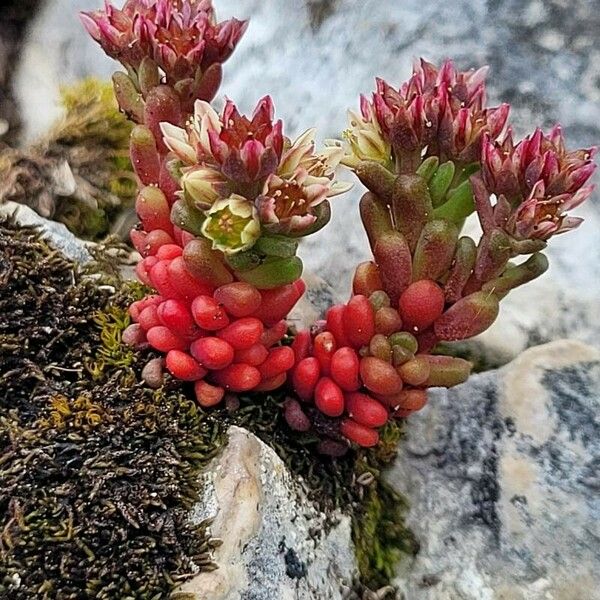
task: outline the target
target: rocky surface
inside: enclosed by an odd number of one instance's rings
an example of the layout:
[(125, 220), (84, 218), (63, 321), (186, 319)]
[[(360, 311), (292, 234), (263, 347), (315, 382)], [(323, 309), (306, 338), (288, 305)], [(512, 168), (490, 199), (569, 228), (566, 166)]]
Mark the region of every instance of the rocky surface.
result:
[(434, 393), (427, 408), (410, 418), (406, 437), (389, 479), (411, 504), (408, 520), (422, 547), (413, 564), (405, 564), (396, 582), (409, 600), (600, 600), (600, 503), (598, 469), (600, 456), (600, 351), (577, 342), (564, 340), (528, 350), (504, 368), (475, 376), (467, 383), (452, 390)]
[[(434, 61), (453, 56), (462, 68), (487, 63), (492, 66), (490, 92), (494, 101), (507, 100), (513, 103), (513, 118), (518, 133), (524, 133), (538, 123), (548, 127), (555, 119), (563, 123), (571, 145), (588, 145), (600, 141), (600, 37), (600, 4), (598, 0), (508, 0), (398, 1), (311, 0), (292, 2), (285, 0), (216, 0), (220, 16), (252, 17), (251, 27), (228, 65), (222, 91), (248, 111), (263, 94), (272, 93), (280, 116), (284, 117), (288, 134), (294, 136), (310, 126), (317, 126), (322, 137), (338, 136), (345, 125), (345, 109), (356, 106), (359, 94), (371, 91), (375, 74), (398, 83), (408, 75), (413, 57), (423, 55)], [(588, 220), (578, 232), (552, 240), (550, 272), (527, 290), (513, 292), (505, 301), (501, 320), (483, 338), (484, 345), (495, 355), (507, 361), (532, 344), (569, 336), (598, 346), (600, 323), (593, 303), (600, 293), (600, 248), (597, 232), (600, 227), (600, 212), (597, 198), (579, 212)], [(75, 12), (100, 7), (100, 0), (48, 0), (33, 26), (16, 78), (17, 93), (25, 110), (25, 127), (28, 138), (44, 130), (57, 113), (58, 86), (89, 74), (108, 77), (114, 67), (82, 30)], [(301, 251), (308, 268), (332, 283), (338, 294), (347, 294), (352, 266), (369, 255), (355, 206), (362, 190), (358, 184), (350, 195), (336, 200), (333, 221), (328, 228), (304, 242)]]
[(219, 568), (215, 571), (198, 575), (180, 589), (180, 595), (190, 594), (199, 600), (304, 600), (341, 599), (340, 585), (343, 580), (351, 582), (355, 569), (349, 517), (340, 516), (339, 523), (326, 534), (322, 533), (323, 518), (304, 497), (279, 457), (255, 436), (237, 426), (229, 429), (229, 441), (221, 456), (210, 466), (205, 475), (206, 494), (193, 512), (193, 519), (199, 522), (207, 518), (215, 518), (211, 530), (214, 536), (222, 539), (223, 543), (214, 556)]

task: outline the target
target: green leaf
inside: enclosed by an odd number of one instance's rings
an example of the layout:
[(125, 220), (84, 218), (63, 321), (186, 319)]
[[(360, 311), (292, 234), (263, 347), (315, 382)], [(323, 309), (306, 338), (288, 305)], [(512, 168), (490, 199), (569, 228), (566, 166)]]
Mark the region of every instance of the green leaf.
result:
[(285, 258), (289, 258), (295, 256), (298, 246), (298, 241), (282, 235), (272, 236), (261, 236), (256, 243), (254, 247), (256, 251), (268, 256)]
[(416, 173), (425, 179), (429, 184), (429, 182), (439, 166), (439, 158), (436, 156), (431, 156), (424, 160), (418, 168)]
[(439, 166), (429, 182), (429, 189), (431, 198), (434, 208), (442, 204), (453, 180), (455, 172), (455, 165), (451, 160)]
[(434, 217), (437, 219), (443, 219), (457, 224), (474, 212), (475, 208), (473, 197), (473, 193), (470, 181), (467, 180), (451, 191), (446, 202), (439, 206), (434, 211)]
[(302, 261), (296, 256), (291, 258), (277, 258), (269, 260), (252, 270), (241, 272), (236, 272), (237, 277), (241, 280), (251, 284), (260, 289), (270, 289), (286, 285), (295, 281), (301, 277), (303, 269)]

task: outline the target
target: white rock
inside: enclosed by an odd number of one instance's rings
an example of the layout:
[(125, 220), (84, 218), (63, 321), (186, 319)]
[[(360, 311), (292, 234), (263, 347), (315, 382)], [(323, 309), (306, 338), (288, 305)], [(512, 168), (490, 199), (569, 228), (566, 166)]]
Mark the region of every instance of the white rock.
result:
[(503, 369), (476, 376), (454, 390), (434, 392), (427, 408), (409, 419), (407, 434), (388, 480), (406, 497), (410, 506), (408, 522), (422, 546), (413, 564), (405, 564), (396, 581), (409, 600), (600, 600), (600, 503), (598, 469), (600, 461), (600, 351), (575, 341), (562, 340), (528, 350)]
[(341, 599), (340, 584), (342, 580), (351, 581), (356, 570), (349, 517), (340, 515), (339, 523), (319, 540), (311, 537), (311, 529), (322, 530), (324, 518), (306, 498), (278, 456), (254, 435), (239, 427), (230, 427), (229, 441), (221, 456), (210, 465), (204, 477), (205, 496), (193, 512), (192, 519), (197, 522), (213, 516), (212, 534), (224, 541), (216, 551), (215, 560), (220, 567), (213, 572), (200, 574), (180, 588), (179, 592), (201, 600), (304, 600)]
[(41, 217), (32, 209), (24, 205), (10, 201), (0, 204), (0, 218), (8, 216), (14, 219), (16, 223), (22, 226), (34, 226), (38, 228), (44, 238), (51, 242), (53, 246), (59, 250), (68, 258), (74, 261), (84, 263), (90, 261), (91, 257), (84, 242), (71, 233), (64, 224), (49, 220)]

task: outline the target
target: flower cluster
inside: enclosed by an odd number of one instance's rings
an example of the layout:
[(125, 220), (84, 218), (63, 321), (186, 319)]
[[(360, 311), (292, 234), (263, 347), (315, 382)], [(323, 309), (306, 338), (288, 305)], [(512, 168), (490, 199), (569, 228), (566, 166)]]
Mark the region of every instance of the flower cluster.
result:
[(158, 119), (166, 106), (170, 122), (179, 123), (192, 109), (194, 102), (198, 99), (209, 101), (215, 97), (222, 80), (222, 65), (232, 54), (246, 29), (248, 23), (234, 19), (217, 23), (211, 0), (127, 0), (121, 11), (105, 0), (105, 10), (81, 13), (80, 17), (87, 30), (108, 55), (119, 61), (126, 67), (127, 73), (118, 72), (113, 75), (115, 94), (122, 110), (136, 123), (147, 123), (149, 117)]
[[(273, 101), (267, 96), (259, 102), (251, 118), (241, 115), (229, 99), (219, 116), (207, 102), (197, 101), (194, 114), (184, 129), (167, 123), (163, 124), (164, 141), (181, 163), (182, 200), (189, 208), (203, 211), (206, 218), (201, 232), (212, 241), (214, 246), (228, 255), (253, 248), (261, 233), (298, 237), (326, 224), (329, 214), (328, 198), (346, 191), (349, 187), (333, 180), (334, 171), (343, 155), (342, 148), (331, 147), (319, 154), (315, 153), (314, 130), (307, 131), (293, 143), (283, 135), (282, 121), (274, 121)], [(222, 223), (230, 223), (231, 227), (224, 227)]]
[[(263, 262), (238, 275), (226, 261), (226, 255), (217, 248), (223, 245), (235, 253), (237, 243), (244, 247), (249, 237), (255, 243), (261, 232), (253, 204), (239, 195), (231, 194), (227, 199), (215, 200), (198, 225), (192, 222), (188, 212), (182, 213), (177, 181), (160, 168), (160, 157), (154, 145), (146, 140), (149, 131), (142, 129), (141, 134), (132, 136), (132, 155), (140, 180), (149, 184), (141, 188), (135, 205), (141, 224), (131, 232), (132, 242), (142, 257), (136, 268), (138, 279), (157, 292), (130, 306), (130, 314), (134, 322), (124, 333), (124, 341), (139, 347), (148, 345), (165, 355), (164, 366), (177, 379), (193, 382), (197, 401), (205, 408), (219, 403), (227, 392), (270, 391), (282, 386), (294, 361), (293, 350), (279, 344), (288, 331), (285, 318), (304, 292), (305, 286), (300, 278), (302, 264), (293, 256), (265, 257)], [(278, 240), (280, 253), (288, 248), (284, 240)], [(263, 251), (273, 250), (267, 242), (262, 244)], [(163, 157), (163, 167), (170, 162), (169, 155)], [(159, 184), (147, 183), (157, 179)]]
[(355, 164), (355, 160), (374, 160), (386, 165), (393, 160), (397, 162), (401, 170), (408, 172), (416, 168), (423, 157), (436, 156), (443, 160), (452, 160), (465, 164), (478, 160), (483, 135), (487, 134), (495, 140), (503, 131), (509, 112), (509, 106), (505, 104), (495, 108), (487, 108), (485, 86), (486, 68), (470, 72), (458, 72), (451, 60), (446, 61), (439, 69), (422, 59), (414, 67), (412, 77), (397, 90), (381, 79), (377, 79), (377, 85), (371, 101), (363, 96), (360, 104), (361, 114), (350, 113), (351, 128), (345, 133), (354, 150), (348, 160), (349, 164)]
[(169, 83), (178, 83), (194, 79), (214, 66), (224, 63), (231, 55), (246, 29), (248, 23), (234, 19), (217, 23), (211, 0), (127, 0), (121, 11), (106, 1), (104, 10), (82, 13), (81, 19), (88, 32), (100, 44), (107, 55), (121, 62), (124, 66), (137, 70), (145, 58), (150, 58), (162, 69)]
[[(571, 230), (581, 223), (582, 219), (567, 216), (565, 212), (577, 207), (590, 197), (594, 188), (589, 181), (596, 168), (593, 159), (596, 153), (596, 148), (567, 151), (560, 126), (555, 126), (547, 136), (539, 129), (515, 145), (510, 131), (501, 143), (486, 139), (483, 144), (481, 161), (483, 186), (479, 186), (478, 190), (482, 203), (478, 205), (481, 221), (486, 230), (501, 226), (517, 241), (533, 239), (546, 240), (553, 235)], [(489, 194), (494, 194), (497, 201), (493, 208), (489, 202)]]

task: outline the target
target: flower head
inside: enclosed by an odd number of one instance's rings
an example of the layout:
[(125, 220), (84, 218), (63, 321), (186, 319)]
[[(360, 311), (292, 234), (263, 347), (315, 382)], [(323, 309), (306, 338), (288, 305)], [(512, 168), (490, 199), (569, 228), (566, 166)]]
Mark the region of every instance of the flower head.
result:
[(329, 191), (328, 185), (311, 180), (306, 169), (298, 168), (291, 177), (284, 179), (277, 175), (270, 176), (266, 183), (263, 195), (258, 198), (257, 203), (261, 222), (272, 232), (281, 233), (290, 233), (299, 232), (313, 224), (317, 218), (312, 210), (327, 198)]
[(250, 248), (260, 236), (260, 225), (255, 207), (252, 203), (242, 196), (233, 194), (227, 198), (215, 202), (207, 213), (207, 217), (202, 227), (202, 233), (213, 242), (213, 248), (220, 250), (227, 254), (233, 254)]
[(488, 194), (494, 194), (498, 200), (494, 213), (494, 221), (505, 228), (515, 239), (547, 239), (553, 235), (567, 231), (578, 226), (583, 220), (567, 216), (566, 212), (575, 208), (585, 201), (592, 194), (594, 187), (588, 183), (596, 167), (593, 160), (597, 148), (566, 151), (560, 126), (555, 126), (547, 136), (539, 129), (515, 145), (510, 131), (502, 143), (496, 143), (488, 139), (484, 140), (482, 151), (482, 180)]
[(261, 221), (269, 231), (280, 233), (299, 233), (312, 225), (317, 219), (314, 209), (326, 199), (346, 192), (352, 186), (334, 179), (334, 173), (344, 154), (344, 149), (338, 145), (330, 145), (320, 153), (315, 152), (314, 136), (316, 132), (311, 128), (292, 143), (286, 142), (286, 148), (276, 172), (267, 178), (261, 194), (256, 201)]
[(201, 209), (218, 204), (218, 200), (233, 192), (255, 203), (260, 221), (268, 231), (284, 234), (300, 232), (311, 226), (319, 218), (314, 209), (327, 198), (346, 192), (352, 186), (335, 180), (334, 173), (344, 155), (344, 149), (338, 144), (329, 145), (321, 152), (315, 152), (315, 129), (307, 130), (293, 142), (283, 135), (282, 122), (273, 120), (274, 108), (269, 96), (261, 100), (250, 118), (240, 114), (234, 104), (228, 100), (220, 116), (207, 102), (196, 101), (194, 116), (184, 129), (165, 123), (161, 124), (166, 145), (186, 166), (181, 182), (185, 196)]
[(81, 13), (81, 19), (88, 32), (102, 47), (107, 54), (127, 67), (137, 69), (145, 57), (151, 57), (164, 72), (169, 83), (196, 78), (199, 69), (201, 74), (214, 64), (221, 64), (229, 58), (246, 29), (248, 23), (234, 19), (217, 23), (211, 0), (128, 0), (120, 11), (106, 0), (104, 10)]
[(593, 160), (597, 150), (593, 148), (567, 151), (560, 126), (555, 126), (547, 136), (538, 128), (534, 133), (515, 145), (510, 130), (502, 143), (494, 142), (488, 138), (484, 139), (481, 161), (484, 181), (491, 194), (503, 195), (513, 203), (521, 202), (529, 195), (540, 179), (544, 182), (545, 192), (548, 196), (557, 196), (576, 193), (590, 178), (596, 167)]
[(540, 180), (526, 200), (516, 210), (507, 221), (506, 229), (516, 240), (537, 239), (546, 240), (553, 235), (566, 232), (577, 227), (582, 223), (583, 219), (566, 215), (565, 211), (578, 205), (587, 197), (581, 194), (576, 201), (565, 204), (565, 200), (555, 198), (547, 199), (544, 182)]
[(343, 163), (350, 167), (355, 167), (360, 161), (369, 160), (388, 165), (391, 160), (391, 145), (384, 137), (373, 107), (364, 96), (361, 96), (361, 113), (357, 114), (353, 111), (348, 111), (349, 122), (350, 126), (343, 134), (349, 146), (349, 151), (343, 159)]
[[(485, 78), (488, 68), (465, 72), (458, 71), (449, 59), (439, 68), (422, 59), (414, 66), (412, 77), (397, 90), (382, 79), (377, 79), (377, 86), (371, 101), (361, 98), (361, 115), (351, 114), (352, 134), (350, 139), (353, 155), (359, 160), (373, 152), (372, 148), (365, 152), (375, 141), (375, 155), (381, 159), (386, 149), (376, 134), (380, 129), (382, 139), (393, 148), (395, 160), (406, 163), (407, 169), (414, 168), (424, 156), (438, 156), (442, 161), (455, 160), (464, 164), (478, 160), (483, 136), (486, 132), (492, 139), (496, 139), (504, 129), (510, 108), (505, 104), (495, 108), (486, 108)], [(357, 127), (362, 136), (358, 136)]]
[(284, 141), (281, 120), (273, 122), (274, 110), (271, 98), (267, 95), (258, 104), (251, 118), (241, 115), (234, 104), (228, 99), (221, 115), (217, 114), (207, 102), (196, 101), (194, 115), (186, 129), (175, 127), (166, 123), (162, 125), (165, 143), (179, 158), (188, 164), (204, 163), (212, 165), (219, 169), (227, 179), (243, 184), (248, 184), (265, 179), (276, 170), (282, 155)]

